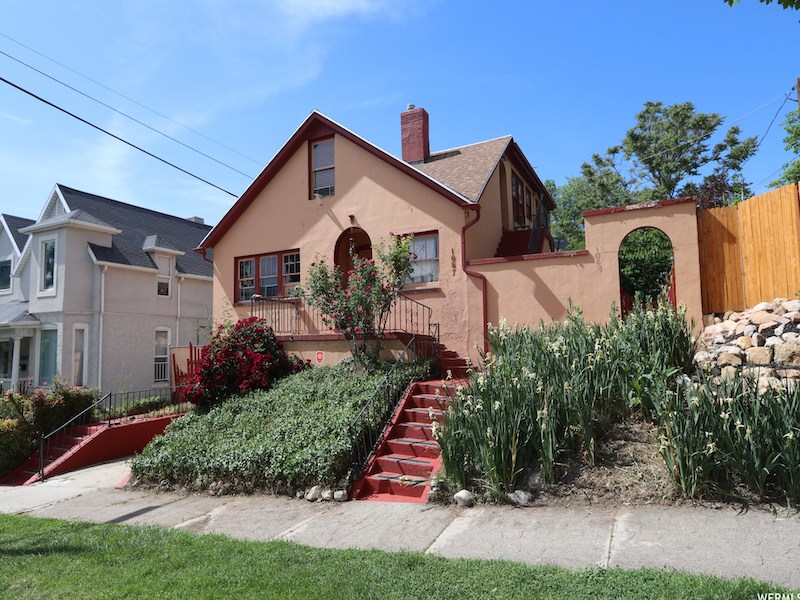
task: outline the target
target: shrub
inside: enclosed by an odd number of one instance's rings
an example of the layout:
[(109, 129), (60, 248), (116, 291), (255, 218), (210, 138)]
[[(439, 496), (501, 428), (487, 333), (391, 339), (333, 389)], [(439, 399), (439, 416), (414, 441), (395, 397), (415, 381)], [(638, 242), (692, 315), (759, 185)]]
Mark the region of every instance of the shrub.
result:
[(312, 265), (308, 274), (309, 304), (322, 312), (324, 321), (328, 328), (340, 331), (349, 344), (354, 360), (358, 363), (369, 368), (377, 364), (384, 330), (391, 310), (398, 297), (405, 279), (411, 274), (412, 266), (410, 250), (412, 236), (400, 236), (393, 238), (387, 249), (376, 247), (378, 261), (353, 256), (354, 266), (346, 275), (346, 283), (342, 288), (343, 275), (337, 265), (332, 268), (322, 259)]
[(290, 358), (265, 320), (252, 317), (230, 324), (220, 325), (215, 332), (210, 343), (202, 349), (200, 363), (193, 380), (188, 387), (186, 398), (201, 407), (206, 408), (231, 396), (261, 389), (268, 389), (276, 379), (304, 368), (305, 364), (295, 357)]
[(172, 423), (163, 436), (154, 439), (132, 462), (131, 468), (135, 478), (143, 483), (158, 484), (165, 480), (173, 484), (201, 488), (220, 480), (248, 488), (304, 487), (316, 484), (336, 485), (347, 482), (356, 434), (348, 428), (383, 378), (381, 370), (371, 374), (355, 373), (353, 365), (342, 365), (309, 369), (280, 381), (270, 391), (256, 391), (213, 407), (205, 414), (193, 414)]
[(31, 427), (36, 436), (46, 435), (89, 407), (98, 399), (98, 391), (94, 389), (70, 386), (60, 379), (56, 379), (50, 391), (39, 388), (35, 390), (33, 394), (25, 400), (24, 409), (24, 417)]
[(0, 478), (5, 476), (20, 464), (30, 453), (33, 449), (34, 445), (34, 439), (27, 423), (21, 419), (0, 419)]

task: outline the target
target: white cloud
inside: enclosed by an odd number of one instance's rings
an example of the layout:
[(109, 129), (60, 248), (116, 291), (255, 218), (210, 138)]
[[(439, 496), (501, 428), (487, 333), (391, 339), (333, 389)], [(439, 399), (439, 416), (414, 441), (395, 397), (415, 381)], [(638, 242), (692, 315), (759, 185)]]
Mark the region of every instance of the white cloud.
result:
[(27, 125), (32, 123), (32, 121), (9, 113), (4, 112), (0, 112), (0, 118), (19, 124), (23, 125)]

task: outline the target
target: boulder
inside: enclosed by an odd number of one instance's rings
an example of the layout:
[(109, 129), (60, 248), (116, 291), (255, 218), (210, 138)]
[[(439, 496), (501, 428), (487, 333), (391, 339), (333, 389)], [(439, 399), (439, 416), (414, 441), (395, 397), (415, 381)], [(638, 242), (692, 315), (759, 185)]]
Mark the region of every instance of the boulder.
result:
[(753, 333), (751, 338), (752, 346), (764, 346), (766, 342), (766, 339), (764, 335), (760, 333)]
[(795, 324), (800, 323), (800, 311), (795, 311), (797, 312), (792, 312), (784, 314), (783, 316), (790, 322)]
[(750, 313), (747, 318), (751, 324), (758, 325), (769, 322), (773, 320), (775, 316), (771, 312), (761, 311)]
[(784, 342), (791, 343), (800, 343), (800, 333), (794, 332), (787, 332), (781, 336)]
[(317, 485), (311, 488), (305, 495), (305, 499), (311, 502), (317, 501), (321, 498), (322, 490), (321, 486)]
[(772, 336), (768, 338), (767, 339), (765, 345), (767, 347), (774, 347), (780, 345), (784, 343), (784, 341), (781, 337), (776, 335), (777, 336)]
[(751, 336), (755, 333), (756, 333), (757, 329), (755, 325), (749, 323), (743, 328), (742, 335)]
[(713, 360), (713, 356), (708, 352), (704, 351), (700, 351), (695, 354), (693, 360), (696, 365), (701, 368), (705, 366), (710, 364)]
[(761, 302), (750, 309), (754, 312), (768, 311), (772, 312), (775, 308), (772, 302)]
[(786, 365), (793, 366), (800, 366), (800, 343), (785, 343), (775, 348), (775, 362)]
[(773, 349), (766, 347), (752, 347), (746, 351), (747, 359), (748, 363), (759, 365), (767, 365), (771, 363), (773, 358)]
[(717, 363), (720, 367), (731, 366), (740, 366), (743, 364), (743, 360), (738, 353), (736, 354), (726, 352), (721, 354), (717, 359)]
[(774, 330), (779, 324), (776, 320), (772, 320), (758, 325), (758, 329), (759, 333), (763, 333), (770, 330)]
[(776, 372), (773, 368), (760, 366), (758, 367), (749, 367), (742, 369), (742, 374), (748, 376), (756, 378), (771, 377), (776, 377)]
[(742, 336), (737, 339), (733, 342), (743, 350), (745, 350), (749, 348), (753, 345), (752, 341), (752, 337)]
[(508, 499), (514, 504), (518, 506), (529, 506), (533, 499), (533, 494), (526, 490), (516, 490), (512, 493), (508, 494)]
[(333, 500), (333, 494), (332, 490), (328, 489), (326, 489), (322, 491), (320, 500), (325, 501), (329, 501)]
[(731, 380), (735, 378), (738, 373), (738, 369), (734, 366), (728, 366), (722, 367), (720, 375), (720, 380)]
[(781, 380), (775, 377), (763, 377), (758, 379), (758, 386), (759, 392), (763, 393), (769, 389), (778, 390), (783, 388)]
[(334, 493), (334, 500), (338, 502), (344, 502), (348, 501), (349, 498), (347, 490), (341, 489), (343, 490), (336, 490)]
[(473, 495), (467, 489), (462, 489), (454, 495), (454, 499), (457, 505), (461, 507), (472, 507), (475, 503)]
[(792, 380), (800, 379), (800, 369), (780, 369), (776, 371), (776, 376), (783, 379), (794, 379)]
[(796, 300), (792, 300), (784, 302), (780, 305), (789, 313), (800, 313), (800, 299)]

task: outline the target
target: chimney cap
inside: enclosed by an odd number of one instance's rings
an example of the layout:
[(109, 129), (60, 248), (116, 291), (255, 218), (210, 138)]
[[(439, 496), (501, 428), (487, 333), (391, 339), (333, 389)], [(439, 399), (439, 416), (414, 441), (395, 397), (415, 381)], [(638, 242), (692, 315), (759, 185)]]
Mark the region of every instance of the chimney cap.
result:
[(413, 104), (409, 103), (407, 106), (407, 110), (409, 111), (412, 110), (413, 110), (417, 107)]

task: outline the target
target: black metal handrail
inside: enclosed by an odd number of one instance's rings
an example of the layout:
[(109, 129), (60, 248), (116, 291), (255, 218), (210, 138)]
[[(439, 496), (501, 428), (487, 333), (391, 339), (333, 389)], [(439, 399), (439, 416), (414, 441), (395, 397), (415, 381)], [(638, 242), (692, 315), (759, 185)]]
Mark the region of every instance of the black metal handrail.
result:
[(87, 433), (91, 427), (109, 427), (134, 420), (143, 416), (157, 416), (162, 413), (169, 414), (178, 414), (189, 406), (183, 403), (182, 388), (155, 388), (150, 390), (130, 392), (108, 393), (52, 431), (40, 438), (38, 475), (41, 482), (45, 477), (45, 462), (53, 462), (49, 457), (57, 452), (72, 447), (74, 442)]
[[(399, 404), (408, 387), (415, 381), (430, 376), (434, 362), (428, 358), (421, 357), (416, 350), (418, 346), (416, 336), (412, 336), (373, 394), (350, 424), (349, 429), (350, 438), (353, 439), (353, 447), (350, 476), (352, 484), (356, 477), (361, 473), (383, 438), (387, 423)], [(412, 360), (407, 362), (410, 356)]]

